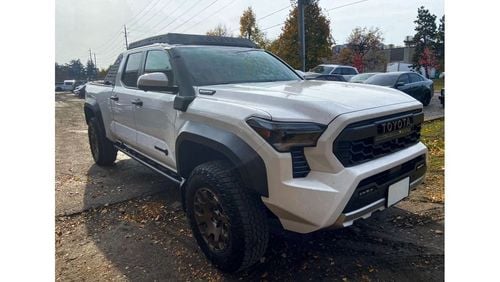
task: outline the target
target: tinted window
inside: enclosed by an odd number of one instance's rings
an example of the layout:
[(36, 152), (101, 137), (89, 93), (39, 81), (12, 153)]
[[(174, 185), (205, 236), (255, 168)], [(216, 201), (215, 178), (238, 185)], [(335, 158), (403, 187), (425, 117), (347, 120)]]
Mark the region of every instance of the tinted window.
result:
[(417, 74), (413, 73), (410, 73), (409, 76), (410, 77), (410, 81), (411, 83), (423, 81), (423, 78)]
[(342, 73), (342, 68), (335, 68), (333, 72), (331, 73), (333, 74), (337, 74), (341, 75)]
[(256, 49), (237, 48), (229, 47), (208, 47), (179, 47), (174, 49), (175, 54), (179, 54), (195, 85), (201, 86), (204, 85), (227, 84), (235, 83), (301, 80), (299, 76), (279, 60), (264, 51)]
[(317, 66), (310, 70), (313, 72), (323, 74), (330, 74), (331, 70), (332, 72), (333, 67), (324, 66), (320, 65)]
[(403, 74), (399, 77), (397, 82), (400, 83), (398, 82), (403, 82), (405, 84), (409, 83), (409, 79), (407, 74)]
[(123, 75), (122, 76), (122, 81), (126, 86), (135, 87), (137, 86), (137, 81), (139, 74), (139, 69), (141, 64), (142, 56), (142, 52), (138, 52), (140, 53), (135, 53), (128, 55)]
[(369, 84), (371, 84), (383, 86), (389, 86), (391, 87), (395, 85), (397, 78), (398, 80), (399, 75), (395, 74), (377, 74), (373, 76), (364, 81), (364, 83)]
[(342, 68), (341, 74), (344, 75), (355, 75), (357, 74), (355, 70), (352, 68)]
[(164, 73), (167, 77), (170, 85), (173, 85), (174, 80), (172, 68), (169, 56), (167, 52), (162, 50), (155, 50), (151, 51), (148, 51), (146, 59), (144, 73), (160, 72)]
[(364, 81), (370, 77), (376, 74), (372, 73), (363, 73), (361, 74), (355, 75), (354, 78), (353, 76), (349, 82), (352, 82), (359, 83)]

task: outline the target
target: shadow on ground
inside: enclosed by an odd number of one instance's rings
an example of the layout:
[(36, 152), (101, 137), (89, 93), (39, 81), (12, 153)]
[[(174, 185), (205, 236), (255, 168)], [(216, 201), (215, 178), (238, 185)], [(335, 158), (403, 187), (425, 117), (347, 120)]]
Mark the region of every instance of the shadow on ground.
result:
[[(433, 232), (443, 227), (431, 215), (414, 213), (397, 207), (375, 214), (372, 218), (357, 223), (352, 227), (340, 230), (322, 231), (306, 235), (274, 230), (271, 236), (268, 250), (261, 262), (250, 269), (238, 274), (225, 274), (212, 267), (205, 259), (194, 240), (179, 202), (180, 196), (174, 184), (132, 160), (120, 160), (112, 168), (103, 168), (93, 165), (87, 172), (88, 179), (84, 197), (84, 206), (92, 209), (83, 215), (88, 235), (111, 264), (123, 274), (125, 279), (134, 281), (173, 280), (204, 280), (208, 279), (229, 280), (340, 280), (344, 279), (361, 280), (431, 281), (444, 279), (444, 237)], [(147, 194), (133, 200), (102, 206), (102, 197), (96, 202), (99, 193), (105, 193), (106, 187), (120, 187), (112, 189), (137, 189), (148, 185)]]

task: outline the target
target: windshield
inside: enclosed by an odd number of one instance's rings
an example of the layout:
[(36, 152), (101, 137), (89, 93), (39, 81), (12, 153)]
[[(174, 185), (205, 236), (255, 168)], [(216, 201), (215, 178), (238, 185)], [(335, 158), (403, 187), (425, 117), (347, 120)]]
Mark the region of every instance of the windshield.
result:
[(394, 86), (399, 75), (397, 74), (378, 74), (371, 77), (364, 81), (365, 84), (371, 84), (383, 86)]
[(228, 47), (206, 47), (182, 47), (176, 48), (188, 71), (195, 85), (199, 86), (208, 85), (226, 84), (252, 82), (263, 82), (280, 81), (301, 80), (297, 74), (276, 58), (262, 50)]
[(376, 74), (374, 73), (362, 73), (364, 74), (359, 74), (352, 77), (350, 81), (351, 82), (362, 82), (374, 75)]
[(320, 65), (319, 65), (310, 70), (313, 72), (321, 74), (330, 74), (330, 73), (333, 69), (333, 67), (326, 66)]

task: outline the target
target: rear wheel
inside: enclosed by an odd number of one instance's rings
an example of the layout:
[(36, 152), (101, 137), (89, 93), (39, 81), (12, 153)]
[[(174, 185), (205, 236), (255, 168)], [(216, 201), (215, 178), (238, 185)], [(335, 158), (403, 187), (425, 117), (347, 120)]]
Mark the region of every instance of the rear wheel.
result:
[(195, 168), (189, 177), (186, 189), (186, 206), (187, 214), (194, 236), (205, 255), (212, 263), (223, 271), (234, 272), (247, 268), (257, 262), (267, 249), (269, 230), (265, 209), (258, 195), (243, 187), (239, 177), (230, 164), (223, 161), (213, 161), (201, 165)]
[(90, 147), (93, 158), (96, 163), (101, 166), (111, 166), (115, 162), (117, 154), (117, 150), (109, 139), (106, 138), (104, 131), (99, 124), (97, 118), (91, 117), (88, 124), (88, 134)]
[(424, 95), (424, 99), (423, 97), (422, 103), (424, 106), (428, 106), (430, 103), (432, 96), (430, 92), (425, 92)]

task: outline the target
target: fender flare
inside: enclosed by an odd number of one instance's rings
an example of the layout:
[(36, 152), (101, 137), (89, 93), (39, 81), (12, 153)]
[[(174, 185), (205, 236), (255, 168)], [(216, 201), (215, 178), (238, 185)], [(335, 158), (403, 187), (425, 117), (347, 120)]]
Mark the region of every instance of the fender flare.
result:
[(187, 179), (194, 166), (189, 163), (201, 164), (196, 160), (192, 157), (194, 156), (185, 154), (187, 146), (183, 149), (183, 145), (191, 144), (195, 143), (197, 145), (207, 149), (207, 151), (215, 151), (219, 153), (232, 163), (239, 174), (245, 186), (251, 189), (261, 196), (268, 197), (267, 172), (265, 164), (261, 157), (248, 144), (235, 134), (215, 127), (211, 127), (203, 124), (190, 122), (179, 135), (176, 141), (176, 160), (178, 173), (183, 177)]

